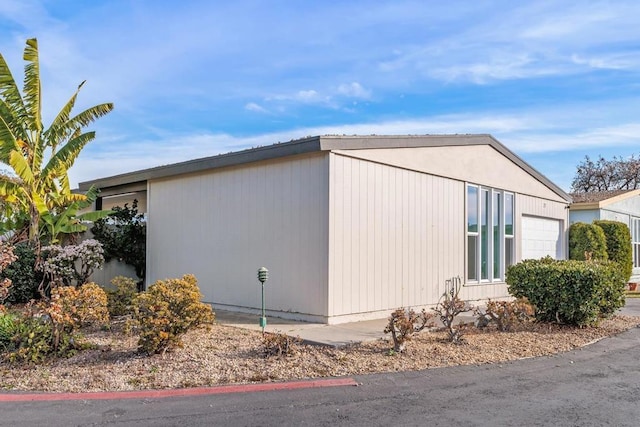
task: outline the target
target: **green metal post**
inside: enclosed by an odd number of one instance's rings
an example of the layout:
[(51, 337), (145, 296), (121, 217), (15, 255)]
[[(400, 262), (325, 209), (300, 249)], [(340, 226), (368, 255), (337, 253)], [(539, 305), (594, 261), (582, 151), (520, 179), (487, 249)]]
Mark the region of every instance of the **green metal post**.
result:
[(261, 267), (258, 271), (258, 279), (261, 283), (262, 289), (262, 315), (260, 318), (259, 324), (262, 328), (262, 332), (264, 336), (264, 332), (267, 322), (265, 312), (265, 305), (264, 288), (264, 284), (268, 279), (268, 271), (265, 267)]
[(260, 319), (260, 325), (262, 328), (262, 332), (264, 335), (264, 331), (267, 324), (267, 320), (265, 314), (265, 308), (264, 289), (264, 283), (262, 283), (262, 316)]

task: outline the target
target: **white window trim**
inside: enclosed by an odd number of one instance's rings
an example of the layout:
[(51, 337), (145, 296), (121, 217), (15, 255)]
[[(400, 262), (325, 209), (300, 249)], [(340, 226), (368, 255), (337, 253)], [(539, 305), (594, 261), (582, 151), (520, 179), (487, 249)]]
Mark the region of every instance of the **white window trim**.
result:
[[(512, 253), (510, 259), (514, 260), (515, 244), (515, 193), (475, 184), (467, 183), (465, 189), (465, 283), (472, 284), (483, 284), (504, 283), (506, 272), (506, 239), (512, 239), (511, 249)], [(498, 276), (494, 277), (494, 240), (493, 236), (494, 220), (494, 198), (496, 194), (500, 195), (500, 202), (498, 219), (500, 223), (499, 238), (500, 245), (498, 257), (500, 261), (498, 269)], [(482, 209), (483, 191), (487, 192), (488, 196), (487, 205), (487, 231), (485, 239), (487, 240), (487, 277), (482, 279)], [(468, 225), (469, 208), (468, 203), (468, 191), (470, 187), (477, 189), (477, 232), (469, 232)], [(469, 257), (469, 236), (476, 236), (476, 280), (468, 279)], [(512, 204), (513, 225), (512, 234), (506, 234), (506, 195), (511, 196)]]
[(640, 218), (635, 217), (631, 217), (631, 228), (630, 226), (632, 249), (633, 263), (633, 267), (636, 268), (640, 267), (640, 265), (636, 265), (636, 259), (637, 261), (640, 257)]

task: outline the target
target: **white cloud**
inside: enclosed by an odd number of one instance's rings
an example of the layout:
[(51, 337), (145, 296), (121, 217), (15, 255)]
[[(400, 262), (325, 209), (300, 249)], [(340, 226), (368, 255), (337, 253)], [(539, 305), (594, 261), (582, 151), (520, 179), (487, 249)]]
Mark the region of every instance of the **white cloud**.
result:
[(342, 84), (338, 87), (337, 92), (339, 94), (348, 97), (362, 99), (369, 99), (371, 96), (371, 92), (363, 87), (359, 82), (353, 82), (349, 84)]
[(594, 55), (587, 57), (582, 55), (574, 54), (571, 56), (571, 60), (576, 64), (581, 65), (586, 65), (591, 68), (598, 69), (610, 69), (614, 70), (633, 69), (640, 69), (640, 53), (633, 53), (598, 55)]
[(245, 105), (245, 109), (249, 111), (263, 113), (268, 113), (269, 111), (263, 107), (254, 102), (250, 102)]

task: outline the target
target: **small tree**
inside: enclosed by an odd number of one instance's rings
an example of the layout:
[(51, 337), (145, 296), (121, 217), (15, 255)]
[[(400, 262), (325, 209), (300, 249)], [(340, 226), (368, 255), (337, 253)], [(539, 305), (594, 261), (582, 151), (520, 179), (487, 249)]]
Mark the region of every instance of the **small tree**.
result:
[(144, 282), (146, 267), (146, 222), (143, 214), (138, 212), (138, 202), (134, 199), (130, 209), (126, 203), (123, 207), (114, 207), (112, 213), (106, 218), (97, 220), (91, 230), (95, 239), (103, 244), (105, 261), (117, 260), (134, 267), (137, 277)]
[[(53, 219), (74, 203), (86, 200), (86, 195), (71, 192), (68, 173), (84, 147), (95, 138), (95, 132), (82, 132), (84, 128), (113, 109), (113, 104), (107, 103), (97, 105), (71, 116), (78, 94), (84, 82), (79, 85), (76, 91), (58, 113), (47, 128), (42, 120), (42, 96), (38, 44), (36, 39), (27, 39), (23, 57), (26, 62), (24, 70), (24, 84), (22, 94), (5, 60), (0, 54), (0, 163), (10, 168), (11, 175), (0, 174), (0, 197), (10, 209), (6, 209), (3, 216), (15, 225), (20, 224), (24, 229), (15, 231), (19, 235), (26, 234), (32, 246), (38, 250), (40, 243), (40, 225), (46, 216), (50, 226), (57, 222)], [(58, 231), (70, 224), (59, 224)]]

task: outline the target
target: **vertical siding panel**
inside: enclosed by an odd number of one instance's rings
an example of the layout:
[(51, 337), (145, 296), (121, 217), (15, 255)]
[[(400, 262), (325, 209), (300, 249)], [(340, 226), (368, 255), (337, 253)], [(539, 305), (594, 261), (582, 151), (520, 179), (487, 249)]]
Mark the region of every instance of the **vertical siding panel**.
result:
[(343, 244), (340, 238), (340, 224), (343, 217), (343, 202), (341, 191), (343, 187), (342, 182), (342, 158), (333, 154), (329, 154), (330, 162), (329, 168), (330, 172), (330, 191), (331, 203), (329, 212), (330, 218), (330, 236), (328, 249), (330, 258), (329, 307), (329, 314), (333, 315), (340, 312), (341, 291), (342, 281), (341, 275), (343, 269), (342, 264)]
[(371, 198), (372, 228), (372, 238), (370, 246), (371, 250), (370, 267), (369, 266), (371, 287), (373, 291), (371, 310), (378, 310), (381, 298), (380, 293), (380, 278), (378, 274), (379, 264), (380, 247), (381, 213), (380, 205), (381, 195), (381, 184), (379, 172), (381, 166), (377, 164), (371, 164), (371, 177), (374, 183), (375, 190)]
[(418, 179), (418, 175), (414, 173), (407, 173), (409, 181), (408, 190), (409, 195), (408, 206), (408, 240), (407, 244), (408, 248), (408, 298), (407, 305), (415, 305), (416, 285), (416, 240), (419, 239), (419, 231), (417, 227), (416, 214), (416, 180)]
[(375, 230), (374, 253), (374, 259), (373, 266), (375, 286), (374, 310), (381, 310), (383, 298), (382, 295), (382, 252), (383, 238), (382, 233), (383, 197), (382, 178), (381, 173), (382, 167), (378, 164), (374, 164), (375, 183), (376, 189), (374, 210), (375, 214)]
[(394, 306), (397, 307), (403, 305), (402, 296), (403, 292), (402, 273), (402, 222), (402, 207), (400, 203), (402, 196), (402, 171), (396, 168), (393, 172), (393, 184), (394, 190), (392, 194), (393, 200), (393, 216), (392, 220), (393, 234), (393, 246), (392, 277), (391, 284), (394, 288)]
[(347, 313), (350, 306), (352, 280), (351, 273), (353, 264), (352, 255), (352, 244), (353, 240), (350, 235), (351, 231), (351, 212), (353, 208), (353, 202), (350, 197), (351, 191), (353, 191), (351, 163), (344, 159), (343, 180), (345, 187), (343, 195), (344, 211), (343, 223), (341, 231), (344, 251), (344, 263), (342, 289), (341, 313)]
[(358, 265), (359, 269), (358, 282), (361, 286), (355, 286), (358, 290), (358, 303), (357, 308), (358, 312), (366, 311), (369, 303), (369, 284), (367, 275), (368, 273), (368, 257), (369, 253), (368, 248), (370, 233), (369, 215), (370, 216), (368, 201), (371, 190), (368, 179), (368, 171), (371, 164), (368, 162), (359, 162), (359, 183), (358, 183), (360, 203), (360, 214), (357, 222), (357, 226), (356, 230), (360, 240), (358, 256)]
[[(336, 179), (334, 187), (336, 201), (339, 205), (334, 213), (335, 231), (335, 247), (339, 249), (336, 255), (336, 282), (333, 284), (335, 292), (335, 298), (333, 302), (333, 306), (336, 314), (344, 313), (344, 305), (346, 281), (347, 258), (348, 254), (346, 246), (345, 236), (345, 220), (348, 218), (346, 212), (346, 200), (345, 191), (346, 175), (344, 158), (340, 156), (334, 156), (334, 159), (337, 164), (336, 171)], [(329, 249), (334, 250), (334, 248)]]
[(382, 191), (382, 236), (380, 265), (382, 281), (382, 300), (380, 309), (386, 308), (386, 305), (391, 303), (391, 297), (390, 292), (391, 286), (390, 279), (391, 279), (389, 266), (390, 258), (390, 219), (389, 215), (390, 199), (390, 185), (389, 168), (385, 167), (381, 167)]
[(433, 275), (434, 242), (433, 235), (434, 228), (432, 211), (433, 199), (433, 176), (427, 176), (426, 178), (425, 201), (424, 199), (425, 207), (425, 213), (427, 220), (426, 239), (427, 237), (426, 246), (427, 250), (426, 257), (427, 262), (426, 267), (427, 270), (424, 278), (426, 290), (426, 301), (432, 301), (434, 292), (433, 289), (434, 284), (432, 279)]
[(326, 315), (326, 276), (314, 273), (326, 270), (328, 263), (327, 238), (321, 234), (325, 227), (326, 216), (321, 217), (315, 212), (321, 205), (325, 213), (328, 200), (316, 191), (328, 177), (328, 169), (323, 154), (283, 161), (274, 161), (222, 169), (149, 182), (150, 223), (148, 239), (154, 250), (149, 256), (149, 283), (161, 278), (176, 277), (186, 273), (194, 273), (199, 280), (206, 301), (217, 304), (244, 307), (259, 307), (260, 295), (255, 276), (255, 270), (263, 264), (271, 270), (267, 297), (267, 307), (284, 311), (294, 308), (306, 314), (321, 316)]
[(424, 220), (422, 217), (421, 201), (422, 197), (421, 189), (424, 176), (422, 175), (416, 175), (416, 184), (414, 197), (415, 215), (415, 222), (416, 230), (415, 235), (414, 270), (414, 286), (413, 305), (420, 304), (421, 298), (422, 283), (421, 274), (423, 264), (422, 251)]
[(362, 208), (360, 195), (361, 189), (359, 186), (360, 182), (360, 170), (361, 162), (351, 162), (352, 174), (352, 182), (351, 186), (352, 192), (351, 197), (352, 203), (351, 218), (349, 232), (352, 241), (351, 260), (352, 265), (350, 287), (351, 285), (351, 292), (349, 310), (353, 312), (358, 312), (360, 305), (360, 290), (361, 286), (360, 277), (360, 263), (361, 243), (362, 237), (358, 231), (360, 224), (360, 213)]

